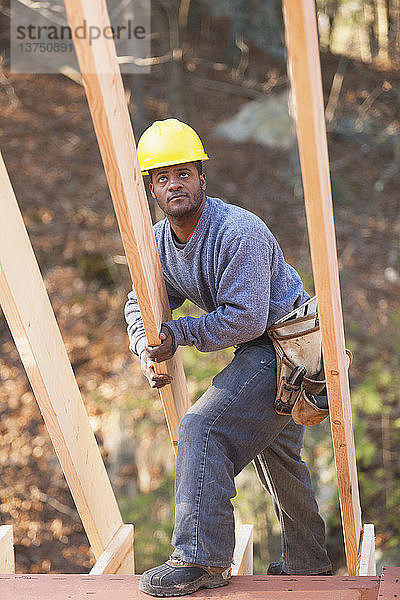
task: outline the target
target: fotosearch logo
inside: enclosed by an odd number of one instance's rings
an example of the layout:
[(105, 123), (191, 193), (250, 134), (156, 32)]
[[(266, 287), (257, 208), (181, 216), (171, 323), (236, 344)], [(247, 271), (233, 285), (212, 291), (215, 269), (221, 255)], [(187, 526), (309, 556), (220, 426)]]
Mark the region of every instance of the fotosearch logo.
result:
[[(111, 24), (104, 26), (104, 22), (94, 22), (88, 17), (77, 26), (71, 27), (67, 19), (63, 0), (54, 0), (47, 2), (40, 0), (10, 0), (11, 15), (10, 40), (10, 66), (12, 72), (33, 73), (63, 73), (73, 77), (80, 73), (73, 40), (86, 40), (90, 47), (105, 40), (109, 43), (115, 43), (116, 51), (122, 73), (150, 73), (149, 61), (143, 60), (151, 57), (151, 0), (132, 0), (121, 2), (121, 0), (105, 0)], [(97, 65), (98, 70), (103, 67)]]
[[(116, 27), (108, 26), (101, 28), (95, 25), (88, 25), (86, 18), (81, 25), (75, 28), (74, 35), (79, 39), (88, 39), (91, 46), (93, 41), (102, 37), (109, 39), (119, 40), (123, 37), (129, 40), (135, 39), (142, 40), (146, 38), (146, 30), (144, 26), (140, 25), (134, 26), (133, 22), (129, 20), (126, 25), (117, 25)], [(31, 24), (27, 25), (19, 25), (16, 29), (17, 33), (16, 40), (28, 40), (32, 41), (53, 40), (57, 41), (72, 40), (72, 31), (70, 26), (44, 25), (38, 25)]]

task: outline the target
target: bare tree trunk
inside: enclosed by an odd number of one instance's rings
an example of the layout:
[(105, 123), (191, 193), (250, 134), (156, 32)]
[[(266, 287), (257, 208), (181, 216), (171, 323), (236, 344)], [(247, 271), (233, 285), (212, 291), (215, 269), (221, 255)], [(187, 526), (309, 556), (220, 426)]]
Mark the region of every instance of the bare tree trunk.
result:
[(188, 24), (189, 13), (191, 2), (191, 0), (181, 0), (179, 8), (179, 16), (178, 21), (179, 29), (182, 35), (185, 32)]
[[(181, 0), (161, 0), (161, 4), (167, 14), (169, 27), (169, 42), (172, 55), (172, 61), (167, 65), (168, 88), (169, 101), (171, 114), (175, 117), (187, 122), (190, 118), (190, 105), (189, 90), (186, 79), (186, 72), (183, 60), (183, 51), (181, 41), (181, 36), (182, 32), (179, 26), (179, 13), (181, 4)], [(181, 13), (185, 29), (187, 24), (187, 17), (185, 20), (185, 8)]]
[(134, 129), (136, 139), (138, 139), (143, 132), (150, 124), (147, 113), (145, 102), (145, 97), (144, 84), (146, 75), (138, 74), (131, 74), (124, 77), (127, 86), (130, 90), (131, 93), (129, 103), (129, 107)]
[(390, 66), (389, 47), (389, 13), (388, 0), (376, 0), (377, 26), (378, 49), (377, 62), (382, 65), (388, 67)]
[(328, 16), (329, 20), (329, 29), (328, 46), (328, 50), (331, 51), (331, 48), (336, 15), (339, 8), (339, 0), (336, 0), (328, 4), (325, 11)]
[(374, 0), (370, 1), (370, 0), (364, 3), (364, 18), (368, 34), (371, 58), (374, 59), (378, 52), (378, 44), (377, 37), (375, 33), (375, 26), (377, 18), (376, 13), (376, 8)]
[(364, 4), (363, 11), (362, 15), (363, 15), (362, 19), (359, 25), (359, 32), (360, 54), (362, 62), (367, 63), (372, 63), (372, 50), (370, 40), (371, 21), (370, 8), (367, 4)]
[(391, 62), (393, 66), (398, 67), (400, 63), (400, 0), (391, 0), (390, 4), (389, 15), (389, 53)]

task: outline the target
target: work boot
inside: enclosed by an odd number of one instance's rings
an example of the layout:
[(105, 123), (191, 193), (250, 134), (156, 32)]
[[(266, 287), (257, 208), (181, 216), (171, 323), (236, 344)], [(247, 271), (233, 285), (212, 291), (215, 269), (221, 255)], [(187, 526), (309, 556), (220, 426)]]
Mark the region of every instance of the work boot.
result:
[[(271, 563), (270, 564), (267, 571), (267, 575), (279, 575), (283, 576), (286, 575), (290, 575), (284, 570), (283, 563), (283, 562), (276, 561)], [(331, 570), (328, 571), (316, 574), (312, 574), (313, 575), (318, 576), (329, 576), (333, 575)], [(307, 574), (307, 575), (311, 575), (311, 574)], [(299, 575), (301, 574), (296, 574)]]
[(271, 563), (270, 564), (267, 571), (267, 575), (287, 575), (288, 573), (284, 570), (283, 566), (283, 562), (276, 561)]
[(168, 562), (144, 572), (139, 581), (139, 589), (143, 592), (155, 596), (180, 596), (193, 593), (201, 588), (215, 588), (227, 585), (231, 577), (231, 567), (213, 567), (189, 563), (175, 559), (170, 559)]

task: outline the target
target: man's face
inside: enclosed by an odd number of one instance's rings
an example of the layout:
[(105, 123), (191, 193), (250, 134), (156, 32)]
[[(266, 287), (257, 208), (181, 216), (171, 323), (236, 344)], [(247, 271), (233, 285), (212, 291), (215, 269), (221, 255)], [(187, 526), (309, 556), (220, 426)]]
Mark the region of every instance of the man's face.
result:
[(206, 178), (205, 174), (199, 174), (197, 169), (194, 163), (184, 163), (167, 167), (161, 167), (152, 171), (152, 180), (150, 184), (150, 190), (152, 195), (157, 201), (161, 209), (167, 216), (174, 217), (180, 217), (189, 216), (199, 210), (205, 197), (206, 182)]

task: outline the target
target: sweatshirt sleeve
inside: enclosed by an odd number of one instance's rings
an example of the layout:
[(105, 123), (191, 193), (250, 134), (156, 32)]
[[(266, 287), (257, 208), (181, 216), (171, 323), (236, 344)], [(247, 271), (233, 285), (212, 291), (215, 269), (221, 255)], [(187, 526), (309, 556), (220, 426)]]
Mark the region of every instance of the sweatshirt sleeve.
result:
[(173, 333), (175, 345), (194, 345), (198, 350), (206, 352), (225, 348), (257, 338), (264, 333), (267, 325), (269, 309), (271, 271), (273, 256), (273, 247), (268, 241), (250, 236), (242, 236), (236, 238), (231, 244), (227, 244), (225, 254), (220, 260), (217, 281), (217, 308), (213, 311), (202, 315), (198, 318), (187, 316), (165, 323)]
[[(129, 348), (131, 352), (139, 356), (148, 344), (140, 311), (138, 302), (134, 288), (132, 290), (128, 295), (128, 300), (125, 306), (125, 317), (127, 324), (127, 330), (130, 343)], [(172, 311), (182, 305), (185, 299), (166, 282), (166, 287), (170, 305)]]

